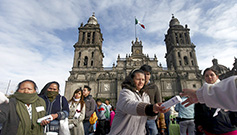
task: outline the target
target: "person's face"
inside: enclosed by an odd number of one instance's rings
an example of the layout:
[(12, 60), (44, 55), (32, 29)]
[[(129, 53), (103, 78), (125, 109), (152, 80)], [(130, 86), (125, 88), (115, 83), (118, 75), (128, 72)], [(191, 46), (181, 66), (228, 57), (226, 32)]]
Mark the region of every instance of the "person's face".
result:
[(105, 102), (108, 106), (109, 102), (108, 99), (107, 101), (106, 99)]
[(58, 84), (52, 83), (47, 90), (48, 91), (57, 91), (58, 93), (59, 90), (57, 85)]
[(78, 93), (75, 93), (74, 98), (78, 99), (81, 98), (82, 93), (81, 92), (80, 90)]
[(102, 103), (103, 102), (97, 102), (97, 106), (100, 106)]
[(25, 82), (21, 84), (19, 89), (18, 90), (19, 93), (24, 93), (29, 94), (36, 93), (36, 90), (34, 88), (34, 84), (31, 82)]
[(143, 87), (145, 83), (145, 75), (142, 73), (136, 73), (133, 79), (134, 82), (137, 90), (141, 90)]
[(151, 77), (151, 76), (150, 72), (144, 71), (145, 75), (145, 83), (146, 85), (149, 81)]
[(207, 70), (204, 76), (205, 77), (205, 81), (209, 84), (213, 84), (217, 81), (218, 77), (212, 70), (208, 70), (208, 72)]
[(87, 88), (84, 88), (83, 90), (83, 94), (86, 98), (90, 93), (90, 90), (89, 92)]

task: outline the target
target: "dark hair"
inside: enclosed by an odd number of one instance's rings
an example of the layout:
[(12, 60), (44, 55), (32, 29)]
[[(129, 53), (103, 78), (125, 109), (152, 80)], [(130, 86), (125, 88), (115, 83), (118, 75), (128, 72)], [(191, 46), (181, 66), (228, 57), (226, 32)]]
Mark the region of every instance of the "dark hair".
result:
[(97, 98), (99, 99), (96, 99), (96, 104), (98, 102), (102, 102), (101, 99)]
[(129, 75), (129, 77), (130, 75), (132, 80), (134, 78), (136, 73), (141, 73), (145, 75), (144, 71), (140, 69), (135, 69), (131, 71)]
[(128, 76), (126, 77), (124, 82), (123, 82), (121, 86), (123, 87), (121, 88), (127, 88), (133, 91), (137, 90), (136, 89), (135, 82), (134, 84), (133, 78), (135, 77), (136, 73), (140, 73), (144, 74), (145, 77), (145, 75), (144, 71), (143, 71), (140, 69), (134, 69), (134, 70), (130, 72)]
[(89, 92), (90, 90), (91, 92), (91, 88), (87, 85), (84, 85), (84, 88), (87, 88)]
[(83, 94), (83, 92), (81, 89), (76, 89), (73, 94), (71, 98), (68, 102), (74, 101), (73, 98), (75, 94), (80, 92), (81, 90), (82, 93), (80, 94)]
[(149, 65), (145, 64), (143, 65), (139, 68), (143, 71), (147, 72), (152, 73), (152, 67)]
[(212, 68), (206, 68), (203, 73), (203, 76), (205, 76), (205, 73), (210, 70), (212, 71), (217, 75), (218, 75), (218, 71)]
[(109, 98), (105, 99), (105, 101), (108, 100), (106, 101), (111, 101), (108, 99)]
[(112, 105), (111, 110), (113, 110), (115, 113), (115, 107), (113, 106)]
[(56, 84), (59, 90), (60, 86), (59, 83), (55, 81), (53, 81), (48, 83), (43, 87), (43, 88), (40, 93), (39, 95), (45, 95), (47, 91), (47, 90), (50, 86), (52, 84)]
[(34, 86), (34, 90), (37, 90), (38, 88), (35, 82), (31, 80), (27, 80), (29, 79), (25, 80), (24, 80), (20, 82), (17, 86), (17, 90), (15, 91), (18, 91), (19, 90), (21, 85), (26, 82), (29, 82), (33, 84)]
[(81, 98), (79, 102), (81, 105), (81, 111), (85, 103), (82, 89), (76, 89), (73, 94), (72, 97), (68, 102), (68, 103), (71, 102), (75, 102), (73, 99), (74, 95), (77, 93), (81, 92)]

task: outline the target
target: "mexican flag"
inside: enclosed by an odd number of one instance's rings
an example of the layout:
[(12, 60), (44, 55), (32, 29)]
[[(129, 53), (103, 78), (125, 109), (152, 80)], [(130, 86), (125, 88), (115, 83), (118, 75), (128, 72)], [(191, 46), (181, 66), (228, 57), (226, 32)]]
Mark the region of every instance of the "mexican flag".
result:
[(145, 26), (141, 23), (135, 18), (135, 25), (139, 24), (144, 30), (145, 28)]

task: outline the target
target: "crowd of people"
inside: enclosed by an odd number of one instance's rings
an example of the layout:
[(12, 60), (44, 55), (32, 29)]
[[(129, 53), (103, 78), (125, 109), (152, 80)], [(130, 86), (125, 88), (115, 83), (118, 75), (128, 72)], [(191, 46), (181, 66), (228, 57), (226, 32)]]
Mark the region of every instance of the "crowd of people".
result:
[[(58, 134), (60, 131), (60, 120), (65, 120), (63, 119), (68, 118), (68, 127), (71, 135), (89, 135), (89, 131), (92, 126), (89, 121), (92, 113), (96, 112), (98, 118), (97, 123), (96, 130), (95, 134), (105, 134), (109, 132), (115, 112), (114, 107), (109, 104), (109, 99), (106, 99), (104, 104), (98, 98), (96, 103), (90, 94), (91, 88), (85, 85), (83, 90), (79, 89), (75, 90), (70, 100), (67, 100), (63, 95), (62, 97), (59, 93), (60, 86), (59, 83), (55, 81), (47, 83), (43, 88), (39, 94), (37, 94), (37, 87), (35, 82), (31, 80), (24, 80), (18, 84), (16, 92), (8, 98), (2, 93), (0, 93), (0, 122), (2, 126), (1, 135), (23, 135)], [(38, 123), (38, 119), (50, 115), (52, 119), (47, 119), (43, 120)], [(108, 110), (109, 117), (105, 116), (105, 110)], [(94, 130), (91, 130), (92, 133)]]
[[(76, 89), (71, 98), (67, 100), (65, 97), (59, 94), (60, 88), (59, 83), (55, 81), (47, 83), (37, 95), (37, 86), (35, 82), (31, 80), (25, 80), (19, 83), (15, 93), (7, 98), (3, 93), (0, 93), (0, 123), (3, 127), (0, 131), (1, 135), (28, 135), (59, 134), (62, 126), (61, 121), (68, 119), (67, 128), (71, 135), (87, 135), (91, 134), (100, 135), (173, 135), (192, 135), (196, 134), (201, 135), (233, 135), (237, 134), (237, 126), (233, 121), (236, 115), (233, 111), (231, 105), (226, 107), (220, 103), (220, 106), (211, 106), (198, 103), (204, 100), (207, 102), (205, 97), (197, 96), (199, 91), (193, 90), (186, 90), (181, 94), (182, 98), (182, 102), (168, 109), (162, 106), (162, 95), (160, 90), (152, 80), (152, 67), (148, 65), (143, 65), (138, 69), (132, 70), (121, 85), (122, 89), (116, 104), (116, 108), (110, 104), (110, 100), (97, 98), (96, 102), (90, 93), (92, 89), (86, 84), (83, 89)], [(203, 74), (204, 79), (206, 84), (209, 88), (218, 86), (220, 81), (215, 70), (207, 67)], [(91, 123), (91, 117), (95, 114), (97, 118), (96, 122)], [(44, 116), (51, 116), (39, 122), (38, 120)]]

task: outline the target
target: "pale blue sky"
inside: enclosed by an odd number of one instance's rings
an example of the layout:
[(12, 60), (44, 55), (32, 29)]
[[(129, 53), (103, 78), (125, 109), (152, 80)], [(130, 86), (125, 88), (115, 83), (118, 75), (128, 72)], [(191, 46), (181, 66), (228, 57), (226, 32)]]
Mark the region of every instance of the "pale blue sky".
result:
[(190, 29), (191, 39), (196, 46), (196, 51), (199, 67), (202, 70), (212, 65), (213, 56), (218, 59), (218, 63), (231, 68), (237, 53), (237, 2), (233, 0), (227, 2), (223, 0), (160, 0), (102, 0), (98, 1), (88, 0), (60, 0), (56, 1), (52, 0), (0, 0), (0, 7), (0, 72), (1, 76), (0, 81), (0, 91), (5, 92), (7, 88), (7, 83), (11, 80), (10, 91), (15, 91), (17, 83), (25, 79), (33, 79), (38, 85), (40, 91), (47, 82), (57, 80), (61, 85), (61, 91), (64, 91), (65, 82), (69, 76), (70, 69), (71, 71), (74, 52), (73, 45), (78, 41), (78, 28), (82, 22), (85, 24), (94, 11), (95, 15), (100, 25), (104, 40), (103, 47), (103, 52), (105, 56), (103, 63), (105, 67), (111, 67), (116, 60), (118, 53), (122, 58), (131, 53), (131, 41), (134, 40), (134, 16), (147, 27), (145, 30), (137, 26), (137, 34), (140, 40), (142, 40), (144, 48), (144, 53), (152, 57), (156, 54), (159, 62), (166, 67), (165, 55), (166, 51), (164, 40), (164, 36), (167, 32), (172, 13), (179, 19), (181, 25), (187, 24)]

